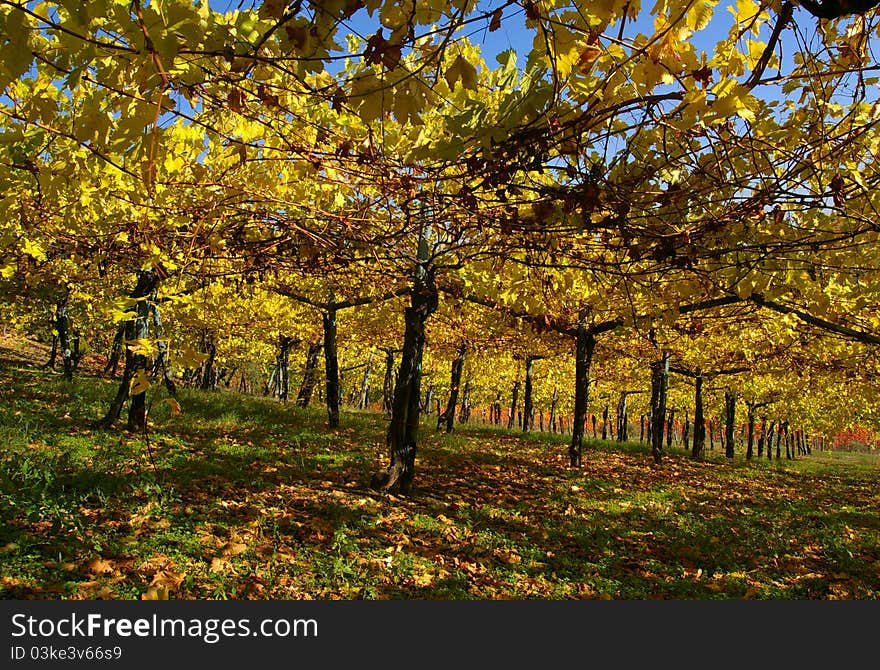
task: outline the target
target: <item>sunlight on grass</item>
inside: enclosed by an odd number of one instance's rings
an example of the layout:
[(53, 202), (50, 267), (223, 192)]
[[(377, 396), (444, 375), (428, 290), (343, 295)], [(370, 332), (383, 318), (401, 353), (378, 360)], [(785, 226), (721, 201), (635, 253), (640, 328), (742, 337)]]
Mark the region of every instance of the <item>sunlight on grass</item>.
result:
[(878, 471), (869, 458), (822, 455), (790, 461), (730, 461), (715, 453), (704, 462), (692, 462), (681, 450), (669, 450), (661, 467), (653, 467), (647, 444), (589, 440), (582, 470), (567, 468), (567, 436), (459, 424), (451, 435), (438, 431), (430, 416), (423, 422), (414, 495), (408, 498), (378, 495), (366, 487), (371, 472), (385, 459), (386, 416), (362, 411), (344, 412), (340, 429), (329, 432), (322, 407), (303, 409), (264, 398), (181, 389), (182, 414), (172, 417), (164, 402), (155, 403), (148, 437), (89, 428), (115, 390), (114, 382), (83, 377), (69, 384), (44, 371), (20, 368), (0, 370), (0, 438), (4, 446), (0, 470), (0, 529), (7, 540), (0, 550), (0, 593), (9, 598), (139, 598), (149, 587), (166, 586), (174, 598), (474, 599), (497, 598), (700, 598), (879, 598), (880, 590)]

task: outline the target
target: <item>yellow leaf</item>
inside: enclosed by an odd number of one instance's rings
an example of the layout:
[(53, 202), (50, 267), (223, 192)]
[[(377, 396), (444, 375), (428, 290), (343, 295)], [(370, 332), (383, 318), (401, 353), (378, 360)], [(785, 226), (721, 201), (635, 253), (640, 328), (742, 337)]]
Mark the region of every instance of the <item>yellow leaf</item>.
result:
[(27, 239), (23, 241), (23, 252), (38, 261), (45, 261), (47, 257), (45, 251), (39, 242), (33, 242)]
[(742, 299), (746, 300), (752, 295), (754, 287), (753, 283), (744, 280), (738, 283), (734, 288), (737, 295)]
[(130, 390), (131, 395), (138, 395), (146, 392), (150, 388), (150, 383), (147, 377), (145, 369), (139, 369), (136, 375), (132, 380)]
[(175, 173), (184, 165), (185, 161), (184, 157), (169, 155), (165, 158), (163, 166), (167, 174), (171, 174)]
[(445, 74), (445, 78), (450, 88), (454, 90), (456, 82), (461, 81), (463, 87), (470, 90), (476, 89), (477, 73), (476, 68), (466, 59), (460, 54), (453, 63), (447, 70)]
[(756, 18), (760, 17), (762, 18), (766, 16), (766, 13), (762, 11), (758, 4), (755, 3), (754, 0), (737, 0), (736, 7), (728, 7), (728, 9), (734, 16), (737, 22), (744, 25), (754, 23)]
[(171, 416), (175, 416), (181, 413), (182, 411), (181, 407), (178, 401), (173, 398), (169, 397), (164, 399), (169, 406)]
[(167, 587), (163, 586), (151, 586), (147, 588), (146, 592), (141, 595), (141, 600), (169, 600), (169, 591)]
[(713, 14), (713, 7), (717, 4), (717, 0), (703, 0), (702, 2), (698, 2), (688, 10), (686, 18), (687, 26), (690, 30), (697, 31), (703, 30), (707, 26), (711, 19)]
[(190, 345), (184, 345), (178, 356), (175, 357), (175, 362), (182, 367), (188, 369), (195, 369), (208, 359), (209, 355), (196, 352)]
[(139, 339), (129, 340), (127, 343), (128, 348), (132, 353), (147, 356), (153, 355), (154, 351), (153, 341), (146, 338), (137, 338)]
[(363, 121), (368, 123), (382, 117), (385, 109), (385, 101), (384, 97), (386, 86), (371, 72), (356, 77), (353, 83), (349, 99), (352, 105), (356, 106), (358, 114)]
[(655, 36), (647, 48), (646, 53), (654, 63), (674, 61), (680, 61), (679, 48), (681, 44), (681, 31), (672, 29), (669, 25), (658, 26), (658, 33), (659, 37)]

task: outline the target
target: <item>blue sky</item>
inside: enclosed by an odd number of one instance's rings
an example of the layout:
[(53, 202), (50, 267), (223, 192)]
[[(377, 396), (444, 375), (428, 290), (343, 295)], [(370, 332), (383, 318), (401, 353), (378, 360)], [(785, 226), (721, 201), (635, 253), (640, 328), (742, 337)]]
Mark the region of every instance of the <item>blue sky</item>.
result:
[[(465, 32), (473, 43), (480, 45), (484, 59), (492, 65), (496, 54), (512, 48), (523, 62), (526, 54), (531, 50), (535, 31), (525, 27), (525, 10), (514, 5), (504, 8), (504, 17), (500, 29), (493, 31), (488, 30), (488, 22), (475, 23)], [(713, 19), (707, 28), (692, 37), (696, 48), (710, 53), (716, 42), (726, 36), (733, 18), (727, 8), (737, 0), (720, 0), (714, 11)], [(365, 38), (375, 33), (378, 26), (378, 16), (370, 17), (365, 9), (360, 9), (346, 24), (353, 32)], [(650, 36), (654, 31), (650, 0), (645, 0), (635, 23), (628, 23), (626, 33), (631, 36), (639, 32)], [(209, 0), (211, 7), (222, 12), (240, 9), (247, 9), (259, 4), (260, 0)], [(506, 4), (503, 0), (481, 0), (478, 6), (480, 10), (489, 12)]]

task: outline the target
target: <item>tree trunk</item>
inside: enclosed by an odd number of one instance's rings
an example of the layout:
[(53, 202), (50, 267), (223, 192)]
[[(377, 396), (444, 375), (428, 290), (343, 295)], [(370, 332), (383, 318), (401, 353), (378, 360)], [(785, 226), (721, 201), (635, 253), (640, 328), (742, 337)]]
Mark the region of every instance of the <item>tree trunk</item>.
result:
[(238, 370), (237, 366), (233, 366), (225, 378), (224, 385), (227, 389), (230, 388), (235, 375)]
[(668, 352), (664, 352), (660, 361), (656, 361), (651, 364), (652, 372), (651, 408), (652, 419), (651, 434), (652, 453), (655, 463), (660, 463), (662, 459), (663, 447), (663, 437), (666, 409), (670, 355)]
[[(56, 306), (55, 321), (55, 327), (57, 335), (57, 340), (62, 359), (63, 370), (63, 374), (66, 380), (72, 381), (74, 368), (73, 355), (70, 336), (70, 322), (68, 310), (68, 298), (66, 296), (57, 302)], [(53, 355), (52, 366), (54, 369), (54, 357)]]
[(725, 434), (725, 456), (728, 458), (734, 458), (734, 441), (735, 425), (736, 399), (736, 394), (728, 388), (725, 392)]
[(777, 423), (775, 421), (771, 423), (767, 438), (766, 447), (767, 459), (771, 460), (773, 455), (772, 453), (774, 437), (774, 434), (776, 430)]
[[(359, 409), (364, 410), (369, 406), (369, 379), (371, 371), (372, 363), (374, 356), (374, 352), (371, 350), (369, 354), (362, 380), (358, 404)], [(428, 405), (429, 407), (430, 398), (428, 398)]]
[(685, 419), (682, 430), (682, 441), (683, 447), (687, 452), (689, 449), (690, 435), (691, 427), (688, 410), (686, 408), (685, 413)]
[(467, 349), (466, 343), (462, 343), (459, 348), (458, 354), (451, 364), (450, 381), (450, 390), (447, 405), (444, 411), (438, 418), (438, 430), (445, 421), (445, 432), (450, 433), (454, 431), (455, 418), (462, 373)]
[[(47, 362), (44, 367), (52, 368), (50, 369), (55, 370), (56, 361), (58, 350), (58, 337), (56, 332), (52, 337), (51, 347), (49, 360)], [(53, 317), (51, 324), (54, 331), (56, 327), (55, 324), (56, 319)]]
[(72, 361), (73, 371), (77, 373), (82, 354), (80, 346), (81, 342), (81, 337), (78, 330), (72, 329), (71, 332), (72, 354)]
[(510, 412), (507, 425), (508, 430), (512, 429), (516, 420), (516, 416), (519, 391), (520, 381), (518, 380), (514, 382), (512, 393)]
[(668, 416), (666, 432), (666, 444), (667, 448), (671, 448), (673, 442), (674, 432), (674, 425), (675, 409), (671, 408), (668, 413)]
[(701, 369), (697, 369), (695, 377), (695, 399), (693, 433), (693, 444), (691, 454), (694, 459), (703, 459), (704, 453), (706, 430), (704, 414), (703, 397), (703, 377)]
[(554, 387), (553, 397), (552, 395), (550, 410), (549, 415), (549, 428), (550, 432), (557, 433), (557, 420), (556, 411), (558, 400), (558, 390)]
[(756, 417), (756, 410), (754, 401), (747, 404), (748, 409), (747, 423), (747, 438), (746, 459), (749, 460), (753, 458), (753, 450), (755, 429)]
[(757, 443), (757, 458), (760, 459), (763, 457), (763, 450), (766, 437), (766, 420), (762, 419), (760, 427), (760, 432), (758, 436)]
[[(306, 408), (310, 404), (313, 393), (318, 381), (318, 364), (321, 353), (324, 348), (324, 343), (323, 339), (319, 339), (314, 342), (310, 343), (307, 350), (305, 366), (302, 380), (296, 401), (298, 407)], [(288, 368), (286, 356), (294, 342), (289, 338), (284, 338), (287, 347), (282, 346), (282, 350), (285, 354), (284, 368)], [(322, 314), (322, 326), (327, 327), (323, 323), (324, 317)], [(326, 364), (326, 354), (325, 356), (325, 366)]]
[(340, 386), (337, 345), (337, 330), (336, 309), (331, 307), (322, 314), (325, 367), (325, 399), (328, 415), (328, 425), (331, 429), (339, 427), (340, 395)]
[(112, 344), (107, 363), (103, 371), (103, 375), (115, 376), (122, 351), (126, 328), (126, 323), (121, 323), (118, 327)]
[(394, 388), (394, 349), (385, 349), (386, 358), (385, 359), (385, 372), (383, 386), (383, 411), (391, 413), (392, 409)]
[[(149, 297), (154, 293), (159, 280), (152, 270), (143, 270), (138, 273), (136, 286), (129, 296), (137, 301), (133, 317), (125, 323), (125, 339), (130, 340), (147, 338), (149, 334)], [(136, 353), (126, 346), (125, 351), (125, 366), (117, 393), (110, 406), (106, 415), (98, 422), (98, 426), (109, 428), (118, 420), (124, 404), (129, 398), (132, 380), (142, 371), (146, 376), (147, 358), (143, 353)], [(146, 409), (145, 400), (146, 390), (131, 396), (128, 417), (128, 429), (142, 433), (146, 425)]]
[[(275, 364), (272, 369), (267, 382), (264, 389), (264, 396), (275, 395), (274, 389), (275, 385), (275, 380), (278, 370), (278, 360), (276, 356)], [(184, 372), (184, 378), (185, 380), (189, 372), (189, 371)]]
[(470, 404), (470, 382), (466, 381), (463, 388), (461, 406), (459, 416), (459, 422), (466, 425), (469, 421), (471, 411)]
[(781, 422), (778, 426), (777, 430), (776, 443), (776, 458), (778, 461), (781, 457), (781, 448), (784, 437), (787, 427), (787, 423)]
[(533, 426), (534, 420), (533, 389), (533, 365), (534, 361), (539, 359), (539, 357), (529, 356), (526, 358), (525, 375), (524, 397), (523, 410), (523, 423), (522, 428), (524, 432), (529, 432)]
[(609, 406), (606, 404), (604, 407), (602, 417), (602, 440), (604, 441), (608, 439), (608, 426)]
[(405, 494), (411, 490), (418, 441), (420, 391), (426, 322), (429, 317), (438, 308), (438, 294), (432, 269), (428, 267), (428, 244), (423, 230), (419, 237), (418, 262), (415, 271), (410, 305), (405, 311), (405, 328), (403, 349), (393, 396), (391, 417), (385, 441), (390, 453), (390, 464), (386, 470), (374, 475), (371, 482), (373, 488)]
[(784, 439), (785, 443), (786, 459), (790, 460), (792, 459), (791, 448), (790, 446), (791, 442), (788, 421), (783, 424), (785, 438)]
[(596, 342), (594, 334), (586, 327), (586, 316), (582, 315), (577, 331), (576, 346), (575, 393), (571, 443), (569, 447), (570, 467), (580, 467), (582, 463), (583, 439), (587, 414), (589, 395), (590, 373), (591, 364)]
[(200, 383), (201, 390), (211, 390), (214, 388), (215, 378), (214, 364), (216, 360), (216, 347), (212, 333), (205, 332), (203, 342), (203, 351), (209, 355), (203, 367)]
[(617, 409), (617, 438), (619, 442), (625, 442), (628, 438), (628, 412), (627, 407), (628, 391), (621, 391)]
[(175, 398), (177, 394), (173, 371), (168, 356), (168, 344), (166, 340), (162, 339), (163, 331), (163, 326), (160, 311), (157, 304), (155, 292), (153, 293), (149, 308), (156, 342), (158, 355), (154, 367), (154, 371), (161, 372), (166, 389), (170, 397)]
[(523, 391), (523, 413), (522, 428), (524, 433), (528, 433), (532, 426), (534, 407), (534, 402), (532, 399), (532, 375), (534, 372), (534, 357), (530, 356), (526, 356), (526, 370), (525, 385)]

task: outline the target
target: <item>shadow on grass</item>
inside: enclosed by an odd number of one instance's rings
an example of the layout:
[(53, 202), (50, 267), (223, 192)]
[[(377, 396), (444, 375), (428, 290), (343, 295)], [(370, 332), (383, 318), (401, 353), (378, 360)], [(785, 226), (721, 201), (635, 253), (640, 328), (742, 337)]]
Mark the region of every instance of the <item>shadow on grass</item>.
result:
[[(876, 500), (872, 479), (820, 481), (786, 466), (730, 462), (694, 463), (673, 448), (660, 468), (651, 467), (647, 444), (588, 441), (583, 469), (567, 468), (567, 436), (459, 426), (451, 436), (434, 431), (429, 420), (423, 425), (414, 495), (402, 500), (365, 489), (378, 454), (384, 454), (385, 417), (361, 412), (343, 413), (341, 429), (328, 432), (322, 408), (301, 409), (272, 400), (227, 393), (181, 392), (182, 416), (172, 417), (157, 403), (148, 442), (124, 431), (90, 431), (78, 421), (103, 409), (111, 386), (95, 379), (66, 384), (25, 369), (0, 394), (0, 414), (11, 443), (0, 463), (0, 522), (9, 547), (0, 557), (4, 570), (19, 580), (2, 585), (4, 597), (54, 597), (76, 593), (77, 583), (99, 581), (88, 562), (94, 555), (137, 563), (163, 556), (172, 564), (185, 566), (194, 581), (181, 584), (178, 597), (244, 597), (259, 579), (273, 596), (289, 597), (300, 589), (326, 597), (426, 598), (547, 597), (682, 598), (825, 598), (831, 593), (830, 579), (851, 580), (853, 597), (880, 592), (876, 538), (880, 522), (866, 501)], [(133, 598), (151, 578), (129, 568), (118, 593)], [(223, 554), (227, 545), (245, 547), (240, 554)], [(852, 500), (845, 497), (848, 486), (860, 486)], [(73, 411), (63, 410), (66, 393)], [(57, 566), (74, 561), (72, 571)]]

